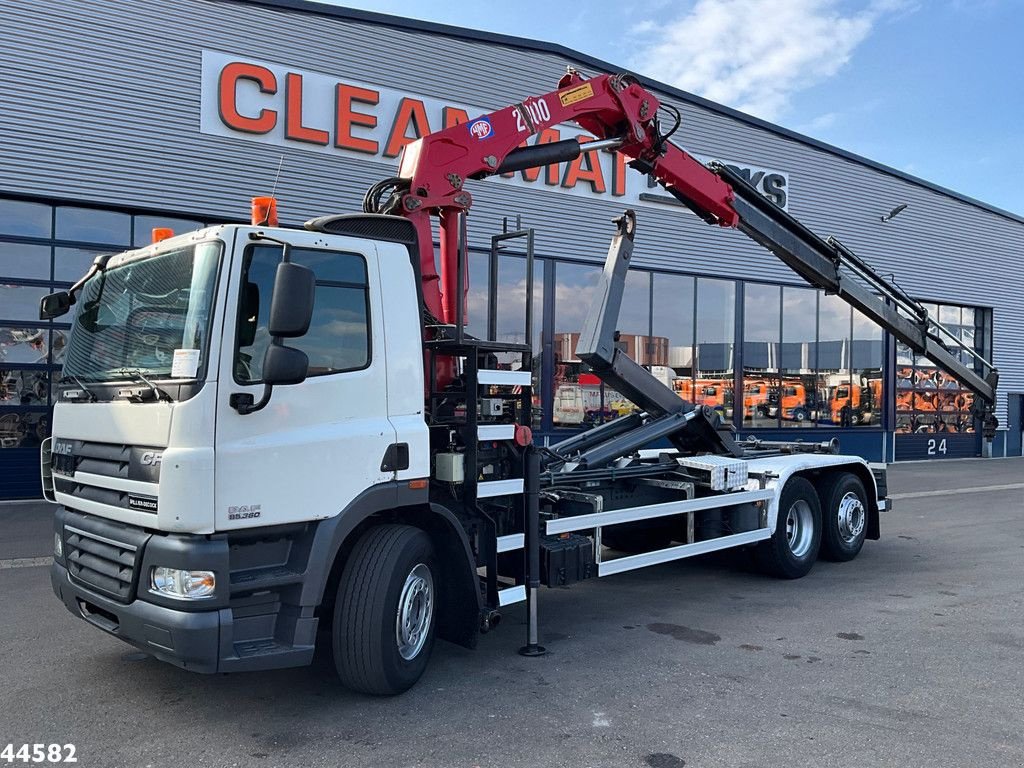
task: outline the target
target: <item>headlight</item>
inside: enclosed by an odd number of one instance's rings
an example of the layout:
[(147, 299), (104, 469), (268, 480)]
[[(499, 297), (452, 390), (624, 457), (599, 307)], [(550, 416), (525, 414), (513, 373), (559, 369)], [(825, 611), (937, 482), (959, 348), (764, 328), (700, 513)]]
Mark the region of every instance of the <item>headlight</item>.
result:
[(199, 570), (193, 571), (162, 567), (153, 567), (151, 574), (151, 591), (155, 593), (178, 599), (189, 600), (204, 599), (212, 597), (215, 589), (215, 575), (213, 571)]
[(63, 550), (61, 534), (58, 532), (54, 532), (54, 543), (53, 548), (55, 557), (59, 558), (63, 558)]

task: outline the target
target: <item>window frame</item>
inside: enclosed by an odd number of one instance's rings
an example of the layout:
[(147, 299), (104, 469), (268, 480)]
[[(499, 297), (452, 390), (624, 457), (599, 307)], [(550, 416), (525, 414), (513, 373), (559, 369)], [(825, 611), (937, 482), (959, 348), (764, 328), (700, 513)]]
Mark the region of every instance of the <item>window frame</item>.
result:
[[(295, 253), (303, 251), (317, 251), (339, 255), (355, 256), (361, 260), (366, 278), (364, 283), (360, 284), (342, 281), (315, 279), (315, 287), (340, 288), (357, 288), (363, 291), (366, 314), (366, 328), (367, 350), (365, 365), (357, 367), (333, 370), (328, 372), (307, 374), (307, 379), (357, 372), (368, 369), (374, 363), (374, 345), (373, 326), (369, 261), (365, 254), (353, 251), (292, 245), (291, 250), (293, 263), (302, 263), (294, 260)], [(234, 383), (240, 386), (256, 386), (265, 384), (263, 379), (248, 381), (243, 381), (238, 378), (236, 365), (240, 351), (239, 336), (241, 325), (242, 297), (239, 289), (236, 302), (235, 323), (235, 331), (232, 345), (233, 349), (230, 364)], [(274, 244), (260, 243), (251, 243), (243, 250), (241, 266), (243, 272), (251, 261), (253, 252), (259, 248), (274, 247)], [(242, 285), (240, 271), (238, 286)]]

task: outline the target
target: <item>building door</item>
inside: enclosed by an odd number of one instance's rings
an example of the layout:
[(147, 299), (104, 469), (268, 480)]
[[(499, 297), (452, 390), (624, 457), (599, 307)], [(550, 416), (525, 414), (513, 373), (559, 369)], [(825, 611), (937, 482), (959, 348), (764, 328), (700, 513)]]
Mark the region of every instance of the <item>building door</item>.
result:
[(1024, 455), (1024, 394), (1016, 393), (1010, 393), (1008, 396), (1006, 450), (1008, 456), (1019, 456)]

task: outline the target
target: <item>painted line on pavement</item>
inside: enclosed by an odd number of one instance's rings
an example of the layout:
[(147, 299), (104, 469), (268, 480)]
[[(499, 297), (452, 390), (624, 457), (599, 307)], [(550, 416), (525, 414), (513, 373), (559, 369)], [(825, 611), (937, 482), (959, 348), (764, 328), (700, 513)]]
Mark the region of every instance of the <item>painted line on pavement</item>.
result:
[(1008, 484), (941, 490), (889, 494), (887, 498), (895, 500), (965, 494), (1021, 489), (1024, 489), (1024, 483)]
[(31, 558), (17, 558), (0, 560), (0, 570), (8, 569), (47, 566), (51, 565), (53, 561), (52, 557), (33, 557)]

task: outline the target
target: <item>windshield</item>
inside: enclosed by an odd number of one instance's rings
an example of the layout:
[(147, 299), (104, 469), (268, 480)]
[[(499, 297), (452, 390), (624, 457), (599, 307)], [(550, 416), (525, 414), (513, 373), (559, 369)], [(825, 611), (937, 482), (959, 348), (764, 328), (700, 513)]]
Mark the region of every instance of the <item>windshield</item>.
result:
[(111, 380), (140, 372), (148, 377), (189, 379), (197, 377), (205, 365), (221, 244), (207, 241), (111, 267), (90, 279), (83, 288), (64, 363), (64, 374), (86, 381)]

